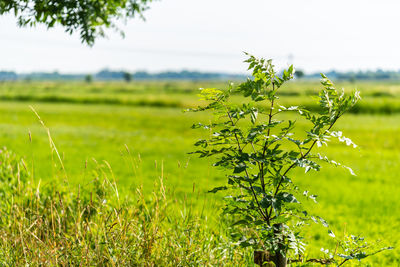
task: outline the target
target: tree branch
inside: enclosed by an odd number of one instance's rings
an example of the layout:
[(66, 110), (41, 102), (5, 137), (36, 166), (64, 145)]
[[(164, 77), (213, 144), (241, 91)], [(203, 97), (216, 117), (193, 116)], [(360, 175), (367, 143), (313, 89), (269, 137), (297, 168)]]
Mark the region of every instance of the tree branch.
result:
[[(254, 190), (252, 182), (250, 180), (251, 179), (249, 175), (247, 170), (247, 166), (245, 166), (245, 173), (249, 180), (249, 183), (251, 190), (256, 202), (260, 213), (264, 219), (266, 219), (269, 225), (269, 219), (263, 211), (259, 202), (256, 194)], [(234, 133), (235, 139), (236, 139), (238, 148), (240, 153), (242, 153), (242, 148), (241, 148), (239, 139), (236, 133)], [(232, 124), (232, 126), (236, 126), (235, 125), (227, 107), (225, 106), (227, 110), (227, 114)]]
[[(277, 187), (274, 193), (274, 197), (273, 195), (274, 199), (278, 193), (279, 190), (281, 185), (282, 185), (283, 180), (286, 175), (292, 168), (296, 166), (296, 164), (295, 162), (288, 167), (288, 168), (283, 174), (280, 179)], [(317, 141), (318, 140), (314, 140), (314, 141), (310, 147), (305, 154), (304, 154), (298, 159), (300, 160), (305, 159), (311, 151), (316, 143)], [(330, 130), (336, 122), (339, 117), (338, 115), (331, 124), (324, 132), (324, 134)], [(272, 205), (268, 213), (268, 217), (270, 217), (272, 213)]]

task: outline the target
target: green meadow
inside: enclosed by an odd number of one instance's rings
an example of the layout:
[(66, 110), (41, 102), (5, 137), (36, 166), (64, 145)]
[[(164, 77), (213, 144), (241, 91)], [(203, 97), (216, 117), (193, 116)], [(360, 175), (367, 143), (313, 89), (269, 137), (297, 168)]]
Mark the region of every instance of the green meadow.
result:
[[(193, 143), (210, 133), (191, 129), (192, 124), (199, 122), (208, 122), (213, 114), (183, 112), (183, 110), (205, 104), (198, 100), (198, 87), (227, 87), (225, 82), (180, 82), (176, 81), (154, 82), (133, 82), (129, 83), (117, 82), (97, 82), (89, 83), (67, 82), (4, 82), (0, 84), (0, 144), (22, 156), (36, 183), (49, 186), (56, 183), (67, 183), (72, 187), (90, 184), (92, 180), (89, 169), (99, 163), (109, 165), (123, 195), (133, 194), (142, 185), (144, 194), (151, 194), (154, 184), (162, 174), (166, 186), (179, 201), (190, 195), (196, 194), (195, 210), (205, 208), (214, 223), (218, 220), (218, 207), (222, 202), (220, 196), (206, 193), (211, 188), (226, 183), (225, 174), (220, 170), (213, 167), (210, 159), (199, 159), (189, 153), (195, 149)], [(318, 213), (328, 221), (338, 237), (348, 232), (361, 235), (372, 240), (382, 240), (382, 245), (395, 246), (394, 250), (384, 252), (364, 262), (374, 266), (400, 266), (399, 240), (400, 236), (400, 84), (393, 82), (340, 83), (346, 90), (359, 89), (363, 98), (357, 107), (339, 121), (336, 127), (357, 144), (358, 148), (354, 149), (336, 142), (320, 149), (333, 159), (351, 167), (357, 175), (353, 176), (343, 168), (324, 165), (322, 171), (305, 175), (303, 170), (297, 170), (294, 178), (299, 184), (311, 189), (311, 193), (318, 194), (318, 204), (306, 203), (309, 208)], [(317, 111), (318, 107), (314, 98), (320, 88), (318, 82), (310, 81), (292, 82), (282, 89), (282, 105), (303, 105)], [(308, 235), (314, 241), (309, 246), (311, 254), (318, 257), (320, 248), (327, 246), (328, 239), (325, 228), (316, 225), (309, 227)], [(48, 133), (30, 107), (34, 108), (50, 132), (57, 150), (50, 146)], [(306, 126), (299, 120), (300, 128)], [(57, 151), (65, 169), (61, 166)], [(241, 99), (237, 96), (236, 100), (239, 104)]]

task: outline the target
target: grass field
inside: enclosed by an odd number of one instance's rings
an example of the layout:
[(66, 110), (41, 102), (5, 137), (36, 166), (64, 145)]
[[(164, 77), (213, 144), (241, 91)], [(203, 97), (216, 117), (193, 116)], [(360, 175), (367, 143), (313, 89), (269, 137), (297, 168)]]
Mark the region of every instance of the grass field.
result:
[[(198, 206), (206, 199), (210, 207), (219, 202), (219, 198), (205, 193), (208, 189), (225, 182), (224, 173), (210, 166), (209, 160), (201, 160), (187, 154), (194, 149), (193, 143), (207, 133), (190, 129), (191, 125), (199, 121), (207, 121), (211, 118), (206, 114), (181, 112), (184, 108), (197, 106), (197, 88), (223, 86), (221, 82), (167, 82), (99, 83), (88, 84), (76, 83), (37, 83), (19, 82), (0, 84), (0, 143), (24, 157), (32, 170), (36, 181), (51, 185), (55, 179), (66, 180), (51, 150), (46, 132), (28, 105), (33, 106), (48, 127), (65, 165), (67, 180), (74, 185), (90, 183), (85, 165), (93, 163), (93, 158), (99, 162), (108, 161), (124, 195), (132, 193), (136, 187), (143, 184), (145, 192), (150, 192), (155, 181), (163, 167), (166, 185), (176, 192), (177, 198), (183, 198), (194, 190), (200, 194)], [(397, 176), (400, 170), (400, 83), (372, 83), (342, 84), (348, 91), (356, 87), (361, 90), (363, 99), (358, 109), (344, 117), (337, 126), (358, 145), (360, 149), (352, 149), (333, 142), (328, 149), (328, 153), (332, 158), (352, 167), (358, 176), (352, 176), (342, 169), (325, 166), (321, 172), (305, 176), (302, 170), (297, 170), (295, 179), (319, 195), (319, 204), (310, 204), (314, 210), (327, 219), (338, 234), (344, 230), (373, 239), (383, 239), (387, 244), (398, 247), (400, 235), (400, 181)], [(296, 105), (314, 106), (312, 97), (319, 88), (316, 82), (290, 83), (284, 92), (286, 100), (282, 104), (286, 105), (291, 102)], [(369, 261), (374, 266), (400, 266), (400, 252), (396, 249), (378, 255)], [(317, 255), (320, 247), (326, 244), (325, 230), (312, 226), (308, 235), (313, 238), (312, 253)], [(214, 209), (209, 211), (217, 216)]]

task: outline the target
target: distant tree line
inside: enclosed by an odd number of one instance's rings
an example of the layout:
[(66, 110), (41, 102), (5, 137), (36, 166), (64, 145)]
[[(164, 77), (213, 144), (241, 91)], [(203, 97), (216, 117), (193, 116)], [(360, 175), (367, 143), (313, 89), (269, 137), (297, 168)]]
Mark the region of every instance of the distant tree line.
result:
[(0, 71), (0, 81), (11, 80), (80, 80), (89, 82), (95, 80), (103, 81), (108, 80), (122, 80), (129, 82), (132, 80), (241, 80), (247, 77), (241, 74), (216, 73), (212, 72), (182, 71), (177, 72), (171, 71), (155, 73), (151, 73), (144, 71), (139, 71), (132, 73), (125, 71), (114, 71), (106, 69), (93, 74), (62, 74), (58, 72), (38, 72), (23, 74), (18, 74), (14, 72), (6, 71)]
[[(363, 71), (353, 72), (355, 71), (343, 72), (331, 71), (326, 73), (327, 76), (334, 80), (345, 80), (349, 81), (364, 80), (400, 80), (400, 70), (398, 71), (386, 71), (378, 69), (379, 70), (373, 71)], [(312, 73), (314, 74), (304, 75), (304, 78), (307, 78), (311, 79), (316, 78), (320, 79), (320, 74), (318, 73)]]
[(18, 75), (14, 72), (6, 71), (0, 71), (0, 80), (16, 80), (18, 79)]
[[(21, 74), (11, 71), (0, 71), (0, 81), (27, 80), (66, 80), (97, 81), (119, 80), (129, 82), (132, 80), (242, 80), (248, 77), (244, 74), (235, 74), (212, 72), (207, 72), (189, 71), (185, 70), (181, 71), (170, 71), (155, 73), (151, 73), (144, 71), (139, 71), (132, 73), (125, 71), (113, 71), (108, 69), (104, 69), (94, 74), (64, 74), (57, 72), (36, 72)], [(326, 73), (327, 76), (334, 80), (345, 80), (349, 81), (362, 80), (400, 80), (400, 71), (388, 71), (379, 70), (375, 71), (343, 72), (331, 71)], [(301, 70), (297, 70), (295, 74), (297, 79), (319, 79), (321, 74), (317, 73), (307, 74)]]

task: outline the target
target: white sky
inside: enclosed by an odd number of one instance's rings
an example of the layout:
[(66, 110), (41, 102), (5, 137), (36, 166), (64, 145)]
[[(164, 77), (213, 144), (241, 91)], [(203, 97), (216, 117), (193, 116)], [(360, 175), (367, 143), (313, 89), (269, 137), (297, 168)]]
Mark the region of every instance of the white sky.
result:
[[(138, 19), (131, 20), (122, 27), (126, 34), (125, 39), (109, 30), (109, 39), (98, 39), (93, 48), (80, 43), (78, 35), (70, 36), (60, 28), (48, 30), (44, 27), (30, 28), (17, 28), (15, 18), (9, 15), (0, 17), (0, 70), (13, 70), (19, 72), (37, 71), (86, 72), (93, 72), (107, 67), (113, 69), (160, 71), (185, 69), (207, 71), (245, 72), (245, 66), (242, 62), (244, 57), (241, 51), (247, 51), (255, 55), (275, 59), (276, 65), (286, 67), (289, 61), (308, 72), (334, 70), (373, 70), (378, 68), (396, 70), (400, 69), (400, 1), (393, 0), (242, 0), (162, 0), (153, 3), (145, 14), (147, 21), (143, 22)], [(293, 60), (289, 60), (289, 55), (293, 55)]]

